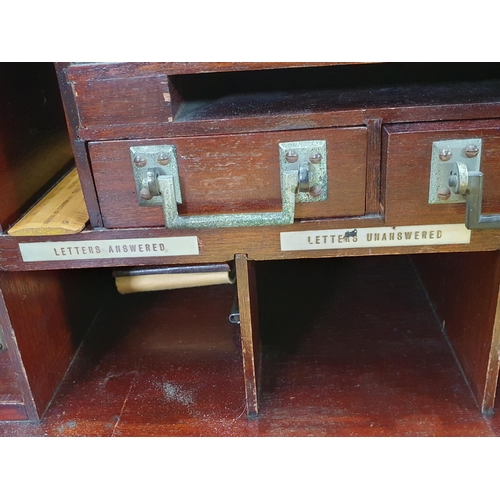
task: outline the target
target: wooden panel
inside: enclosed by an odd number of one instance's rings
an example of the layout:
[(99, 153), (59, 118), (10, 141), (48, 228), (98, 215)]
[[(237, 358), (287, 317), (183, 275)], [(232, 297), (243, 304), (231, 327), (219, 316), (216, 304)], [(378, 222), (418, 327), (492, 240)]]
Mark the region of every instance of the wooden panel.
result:
[(201, 214), (234, 213), (258, 211), (279, 211), (281, 207), (279, 156), (278, 143), (305, 140), (327, 140), (328, 187), (328, 199), (323, 202), (298, 204), (296, 208), (296, 218), (343, 216), (364, 214), (365, 206), (366, 142), (366, 127), (347, 129), (314, 130), (268, 134), (255, 134), (200, 138), (158, 139), (147, 141), (115, 141), (89, 143), (90, 157), (105, 226), (109, 228), (122, 227), (141, 227), (164, 226), (163, 207), (139, 207), (129, 150), (131, 146), (154, 144), (172, 144), (176, 147), (183, 202), (178, 208), (181, 214)]
[(138, 124), (173, 121), (166, 75), (145, 77), (136, 75), (128, 78), (121, 78), (77, 81), (73, 83), (75, 96), (79, 112), (80, 124), (84, 128), (88, 126), (110, 126), (120, 123), (126, 123), (131, 125)]
[(23, 403), (14, 403), (12, 404), (0, 404), (0, 421), (24, 421), (28, 419), (25, 406)]
[(245, 382), (246, 403), (247, 413), (248, 417), (254, 417), (258, 415), (259, 407), (259, 401), (258, 403), (261, 362), (261, 351), (259, 331), (259, 323), (257, 289), (254, 262), (248, 260), (245, 255), (237, 254), (235, 258), (236, 273), (239, 309), (241, 322), (240, 327), (242, 349), (243, 367)]
[(7, 402), (22, 402), (22, 391), (19, 382), (18, 377), (8, 351), (5, 347), (0, 353), (0, 405), (1, 405)]
[(421, 277), (458, 359), (483, 412), (490, 412), (493, 408), (498, 375), (498, 356), (500, 340), (499, 315), (498, 305), (500, 278), (500, 255), (497, 251), (465, 254), (450, 254), (437, 256), (421, 255), (413, 257)]
[(76, 165), (89, 215), (91, 227), (102, 227), (102, 221), (93, 179), (88, 159), (86, 143), (78, 137), (79, 116), (72, 87), (66, 77), (66, 73), (67, 63), (55, 63), (60, 92), (66, 117), (67, 127), (73, 150), (74, 158)]
[(104, 274), (93, 271), (86, 270), (78, 272), (53, 272), (0, 273), (0, 285), (11, 326), (22, 360), (22, 369), (25, 374), (39, 416), (43, 413), (54, 394), (73, 358), (82, 338), (92, 321), (101, 302), (102, 296), (112, 283), (111, 277), (107, 287), (105, 281), (96, 281), (96, 277)]
[(187, 231), (183, 230), (167, 231), (163, 228), (137, 229), (120, 229), (101, 231), (84, 231), (75, 235), (65, 235), (51, 238), (51, 241), (66, 242), (71, 247), (90, 242), (98, 243), (107, 240), (130, 238), (159, 238), (167, 236), (197, 236), (201, 254), (190, 256), (177, 256), (130, 258), (91, 259), (30, 262), (23, 262), (19, 248), (20, 243), (32, 243), (41, 241), (39, 237), (13, 237), (5, 236), (0, 239), (0, 271), (23, 271), (30, 270), (117, 267), (125, 266), (209, 263), (233, 260), (235, 253), (247, 254), (250, 260), (314, 258), (375, 255), (462, 252), (500, 250), (500, 231), (472, 231), (470, 244), (408, 246), (404, 247), (392, 247), (319, 249), (292, 251), (282, 251), (280, 247), (280, 232), (291, 231), (318, 231), (335, 229), (350, 230), (354, 228), (385, 228), (384, 221), (379, 217), (366, 217), (364, 218), (351, 218), (329, 219), (325, 221), (302, 221), (298, 224), (285, 226), (250, 228), (235, 228)]
[(465, 221), (465, 204), (432, 205), (428, 203), (432, 142), (444, 140), (474, 138), (483, 138), (481, 166), (485, 179), (484, 184), (483, 213), (500, 213), (500, 141), (500, 121), (483, 121), (469, 122), (465, 121), (433, 124), (417, 124), (388, 126), (384, 128), (385, 185), (385, 220), (388, 225), (401, 225), (443, 223), (459, 223)]
[(245, 419), (243, 378), (237, 328), (226, 320), (234, 295), (233, 285), (128, 295), (115, 298), (85, 340), (68, 375), (39, 425), (0, 424), (0, 435), (103, 436), (492, 436), (491, 420), (481, 415), (408, 257), (394, 256), (353, 259), (304, 260), (256, 263), (264, 360), (259, 419)]
[(342, 64), (332, 63), (208, 63), (95, 63), (73, 65), (63, 69), (74, 88), (74, 96), (80, 108), (82, 122), (73, 124), (76, 135), (81, 139), (88, 140), (217, 134), (340, 126), (364, 125), (367, 121), (381, 119), (385, 123), (474, 119), (500, 116), (498, 73), (498, 64), (483, 64), (429, 63)]
[(43, 193), (53, 184), (60, 173), (72, 158), (71, 146), (67, 132), (54, 67), (49, 63), (1, 63), (0, 68), (0, 152), (0, 184), (2, 188), (0, 199), (0, 231), (5, 230)]
[(0, 354), (0, 421), (11, 420), (26, 420), (27, 416), (20, 379), (21, 375), (15, 367), (10, 355), (10, 349), (5, 349)]
[(10, 363), (6, 366), (7, 370), (2, 375), (1, 383), (11, 389), (5, 399), (6, 403), (5, 411), (1, 418), (8, 419), (13, 418), (26, 419), (34, 421), (38, 420), (40, 414), (37, 409), (29, 383), (17, 340), (16, 333), (13, 328), (9, 310), (6, 303), (2, 290), (0, 288), (0, 325), (3, 331), (3, 335)]
[(366, 210), (366, 214), (379, 214), (381, 211), (381, 174), (380, 170), (381, 166), (381, 133), (382, 123), (380, 119), (372, 120), (367, 121), (367, 130), (368, 136), (367, 153)]
[(69, 67), (69, 77), (73, 80), (81, 79), (98, 78), (125, 77), (140, 74), (153, 74), (157, 73), (182, 74), (235, 71), (261, 70), (279, 68), (293, 68), (358, 64), (377, 64), (375, 63), (310, 62), (162, 62), (131, 62), (129, 63), (72, 63)]

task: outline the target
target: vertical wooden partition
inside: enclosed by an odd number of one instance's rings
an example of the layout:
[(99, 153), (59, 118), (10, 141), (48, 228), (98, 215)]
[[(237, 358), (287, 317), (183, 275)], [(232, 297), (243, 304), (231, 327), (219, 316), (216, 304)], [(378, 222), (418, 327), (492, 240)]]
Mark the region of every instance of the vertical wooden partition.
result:
[(10, 359), (9, 367), (3, 363), (7, 371), (2, 378), (2, 383), (7, 379), (14, 390), (2, 387), (0, 394), (0, 419), (11, 420), (26, 420), (36, 421), (43, 415), (71, 363), (83, 337), (92, 323), (99, 308), (103, 305), (110, 280), (106, 280), (102, 270), (53, 271), (0, 273), (0, 322), (7, 347), (7, 353), (1, 353)]
[(413, 257), (416, 267), (446, 334), (473, 392), (481, 411), (486, 414), (493, 411), (499, 368), (500, 320), (499, 288), (500, 284), (500, 252), (435, 254), (424, 254)]
[(247, 410), (248, 417), (256, 417), (259, 411), (258, 400), (258, 385), (260, 374), (260, 339), (258, 325), (258, 310), (254, 262), (248, 260), (246, 255), (235, 255), (235, 261), (238, 297), (240, 316), (240, 326), (245, 387)]

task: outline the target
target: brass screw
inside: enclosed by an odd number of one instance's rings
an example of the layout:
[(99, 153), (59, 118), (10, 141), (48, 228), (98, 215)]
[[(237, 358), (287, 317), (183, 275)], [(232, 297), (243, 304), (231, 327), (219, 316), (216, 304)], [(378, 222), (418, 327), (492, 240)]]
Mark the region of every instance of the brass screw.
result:
[(317, 186), (312, 186), (309, 191), (309, 194), (313, 197), (317, 197), (321, 196), (322, 192), (323, 191), (321, 186), (315, 185)]
[(299, 156), (297, 152), (293, 151), (288, 151), (285, 156), (287, 162), (290, 163), (294, 163), (298, 161)]
[(437, 197), (441, 200), (446, 200), (450, 198), (451, 193), (449, 189), (445, 187), (441, 188), (437, 191)]
[(319, 164), (322, 160), (322, 155), (318, 152), (317, 152), (310, 155), (309, 161), (314, 164)]
[(147, 188), (143, 188), (142, 190), (141, 188), (140, 194), (141, 198), (145, 199), (143, 200), (148, 200), (152, 199), (153, 195), (152, 197), (150, 190)]
[(168, 154), (166, 153), (160, 153), (157, 159), (157, 161), (160, 165), (165, 166), (169, 164), (170, 162), (170, 158)]
[(134, 157), (134, 164), (138, 167), (144, 167), (147, 163), (147, 159), (143, 156), (138, 155)]
[(439, 152), (439, 157), (441, 161), (449, 161), (452, 157), (452, 151), (448, 149), (444, 149)]
[(479, 149), (477, 145), (473, 144), (469, 145), (465, 148), (465, 154), (468, 158), (472, 158), (476, 156), (479, 152)]

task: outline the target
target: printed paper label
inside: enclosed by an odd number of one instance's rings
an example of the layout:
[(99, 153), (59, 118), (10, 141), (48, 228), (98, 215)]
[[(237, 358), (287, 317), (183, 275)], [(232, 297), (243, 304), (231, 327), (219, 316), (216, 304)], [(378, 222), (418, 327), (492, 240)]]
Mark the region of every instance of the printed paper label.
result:
[(458, 244), (470, 244), (471, 231), (466, 228), (464, 224), (449, 224), (447, 225), (430, 225), (362, 228), (308, 231), (281, 232), (281, 251), (313, 250), (359, 248), (414, 246)]
[(199, 255), (198, 237), (194, 236), (184, 237), (149, 238), (129, 239), (97, 240), (77, 241), (20, 243), (19, 248), (24, 262), (82, 260), (128, 258), (161, 257), (172, 256)]

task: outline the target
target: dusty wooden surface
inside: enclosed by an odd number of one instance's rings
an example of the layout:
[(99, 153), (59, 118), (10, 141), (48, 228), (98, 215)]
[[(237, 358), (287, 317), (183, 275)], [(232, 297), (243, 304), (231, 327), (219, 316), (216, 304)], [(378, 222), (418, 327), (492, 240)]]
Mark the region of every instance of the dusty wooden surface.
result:
[(227, 320), (234, 296), (234, 285), (112, 297), (109, 307), (85, 341), (72, 368), (40, 424), (0, 423), (0, 435), (9, 436), (302, 436), (500, 436), (499, 416), (483, 417), (460, 370), (410, 262), (403, 256), (319, 261), (289, 261), (257, 263), (263, 354), (260, 417), (254, 421), (246, 419), (244, 385), (238, 328)]
[[(68, 378), (40, 426), (2, 426), (3, 431), (63, 435), (493, 435), (498, 429), (494, 419), (481, 418), (437, 322), (419, 312), (430, 307), (404, 256), (293, 262), (300, 259), (412, 253), (473, 252), (500, 249), (500, 231), (473, 232), (470, 245), (283, 252), (279, 244), (280, 232), (300, 230), (349, 229), (384, 225), (463, 222), (464, 207), (428, 207), (427, 200), (429, 144), (443, 134), (481, 134), (489, 151), (485, 153), (485, 212), (500, 212), (494, 188), (497, 183), (498, 118), (500, 117), (498, 66), (475, 66), (475, 71), (463, 73), (460, 64), (435, 73), (432, 64), (302, 68), (291, 62), (270, 79), (267, 65), (202, 63), (56, 64), (74, 152), (93, 227), (102, 227), (101, 215), (130, 221), (138, 214), (134, 186), (123, 176), (119, 150), (110, 145), (154, 138), (201, 144), (211, 155), (220, 139), (207, 137), (236, 134), (243, 142), (271, 131), (288, 136), (319, 128), (334, 134), (333, 127), (358, 127), (363, 140), (351, 152), (345, 136), (328, 155), (340, 161), (329, 167), (341, 172), (327, 210), (318, 214), (316, 206), (299, 207), (297, 224), (274, 228), (186, 231), (165, 231), (159, 209), (153, 218), (140, 218), (139, 230), (85, 231), (76, 237), (56, 239), (72, 245), (82, 241), (133, 237), (198, 236), (200, 256), (23, 263), (17, 244), (40, 239), (0, 237), (0, 270), (28, 271), (22, 279), (16, 272), (2, 277), (2, 292), (24, 354), (34, 402), (42, 412), (73, 355), (90, 316), (72, 309), (76, 324), (65, 324), (63, 283), (78, 271), (49, 272), (46, 279), (39, 279), (44, 269), (229, 262), (237, 253), (257, 262), (263, 340), (261, 414), (256, 423), (245, 420), (245, 379), (236, 327), (227, 324), (226, 296), (233, 287), (213, 289), (209, 294), (145, 295), (127, 300), (111, 295), (110, 308), (88, 338)], [(256, 177), (266, 196), (252, 196), (252, 184), (234, 178), (216, 201), (204, 194), (207, 180), (188, 182), (194, 193), (188, 202), (197, 211), (226, 210), (234, 199), (266, 209), (278, 200), (262, 168)], [(480, 330), (486, 348), (472, 351), (464, 360), (477, 390), (492, 405), (494, 364), (491, 337), (499, 328), (493, 309), (498, 301), (489, 298), (485, 306), (486, 323), (496, 326)], [(104, 173), (100, 180), (98, 160), (91, 168), (86, 141), (103, 141), (94, 148), (103, 152)], [(19, 297), (29, 296), (30, 317), (19, 302)], [(114, 190), (121, 186), (128, 197), (124, 206)], [(492, 283), (484, 266), (481, 276)], [(208, 165), (216, 174), (219, 162)], [(265, 150), (262, 139), (254, 144)]]

